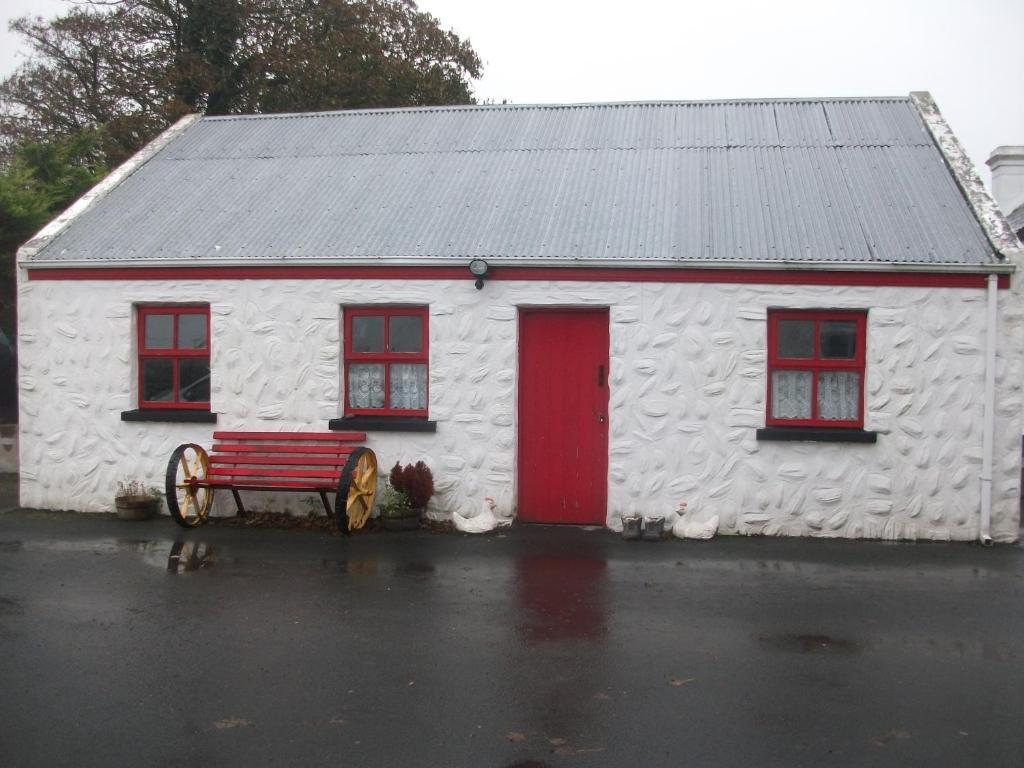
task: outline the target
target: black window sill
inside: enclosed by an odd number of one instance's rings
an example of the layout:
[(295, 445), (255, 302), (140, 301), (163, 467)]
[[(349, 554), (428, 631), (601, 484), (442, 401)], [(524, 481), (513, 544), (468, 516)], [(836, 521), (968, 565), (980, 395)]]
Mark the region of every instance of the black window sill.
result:
[(832, 428), (816, 427), (781, 427), (773, 426), (758, 429), (756, 435), (757, 440), (778, 441), (802, 441), (825, 442), (865, 443), (877, 443), (877, 432), (858, 429)]
[(383, 431), (436, 433), (436, 422), (424, 419), (407, 417), (369, 416), (355, 416), (329, 420), (329, 429), (333, 431)]
[(192, 423), (217, 423), (217, 414), (210, 411), (191, 409), (137, 409), (130, 411), (121, 412), (121, 421), (138, 422)]

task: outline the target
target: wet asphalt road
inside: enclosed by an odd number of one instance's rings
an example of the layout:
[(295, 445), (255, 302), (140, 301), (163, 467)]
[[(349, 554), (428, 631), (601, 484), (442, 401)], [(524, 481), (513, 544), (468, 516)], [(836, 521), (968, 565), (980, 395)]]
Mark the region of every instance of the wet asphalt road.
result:
[(910, 766), (1021, 766), (1024, 747), (1024, 552), (1018, 547), (748, 539), (689, 542), (624, 542), (603, 531), (526, 526), (484, 537), (426, 533), (369, 534), (346, 540), (319, 533), (214, 526), (183, 533), (167, 519), (130, 524), (107, 517), (16, 511), (0, 515), (0, 758), (2, 766)]

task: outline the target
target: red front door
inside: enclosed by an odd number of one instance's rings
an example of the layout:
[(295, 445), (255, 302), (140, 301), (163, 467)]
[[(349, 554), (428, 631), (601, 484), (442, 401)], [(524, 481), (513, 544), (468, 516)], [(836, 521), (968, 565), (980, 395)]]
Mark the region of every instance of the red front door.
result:
[(607, 517), (609, 317), (607, 309), (522, 310), (520, 314), (519, 353), (518, 515), (523, 522), (582, 524), (604, 524)]

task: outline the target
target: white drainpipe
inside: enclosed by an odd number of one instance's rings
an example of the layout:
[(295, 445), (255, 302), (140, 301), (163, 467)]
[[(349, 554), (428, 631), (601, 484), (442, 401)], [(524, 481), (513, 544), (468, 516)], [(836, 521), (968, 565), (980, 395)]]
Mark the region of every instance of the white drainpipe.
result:
[(985, 371), (983, 442), (983, 454), (981, 474), (981, 505), (979, 538), (982, 544), (991, 547), (992, 541), (990, 532), (991, 524), (992, 491), (993, 439), (995, 424), (995, 383), (998, 279), (996, 274), (989, 274), (987, 281), (986, 364)]

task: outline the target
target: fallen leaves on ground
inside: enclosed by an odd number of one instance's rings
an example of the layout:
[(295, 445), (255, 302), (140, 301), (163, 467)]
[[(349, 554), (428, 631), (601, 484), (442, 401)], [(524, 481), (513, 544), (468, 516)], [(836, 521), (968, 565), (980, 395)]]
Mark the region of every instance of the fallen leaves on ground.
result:
[(872, 743), (878, 747), (884, 747), (893, 740), (901, 740), (910, 738), (911, 734), (906, 731), (898, 729), (893, 729), (872, 739)]
[(696, 678), (680, 678), (672, 677), (668, 682), (669, 685), (673, 687), (681, 687), (696, 680)]
[(231, 517), (209, 517), (209, 523), (216, 525), (265, 528), (325, 531), (334, 535), (342, 535), (335, 520), (319, 513), (310, 513), (303, 515), (294, 515), (282, 512), (257, 512), (249, 511), (244, 514)]
[(451, 520), (433, 520), (425, 518), (421, 518), (420, 525), (420, 530), (425, 530), (437, 533), (449, 533), (455, 531), (454, 525)]
[(507, 741), (515, 743), (525, 741), (527, 737), (524, 733), (520, 732), (516, 732), (508, 732), (505, 737)]

